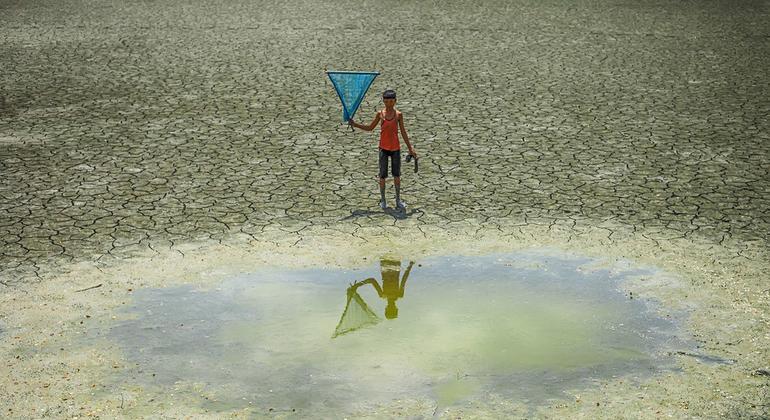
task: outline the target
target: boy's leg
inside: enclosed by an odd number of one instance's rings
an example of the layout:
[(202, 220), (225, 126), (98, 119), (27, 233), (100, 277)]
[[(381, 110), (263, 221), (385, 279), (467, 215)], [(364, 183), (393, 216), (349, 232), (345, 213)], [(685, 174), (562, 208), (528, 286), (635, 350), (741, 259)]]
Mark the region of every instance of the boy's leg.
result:
[(400, 195), (400, 177), (394, 177), (394, 183), (396, 198), (396, 208), (400, 208), (403, 207), (403, 203), (401, 202)]
[(385, 189), (385, 185), (387, 176), (388, 164), (388, 157), (384, 151), (380, 148), (379, 155), (379, 185), (380, 189), (381, 199), (379, 204), (382, 209), (386, 209)]
[(380, 206), (383, 210), (384, 209), (386, 208), (385, 189), (386, 179), (384, 178), (380, 178), (379, 181), (380, 194), (381, 194)]
[(405, 206), (400, 197), (400, 168), (401, 164), (400, 159), (400, 151), (395, 151), (391, 157), (392, 174), (394, 178), (394, 184), (396, 195), (396, 209), (404, 209)]

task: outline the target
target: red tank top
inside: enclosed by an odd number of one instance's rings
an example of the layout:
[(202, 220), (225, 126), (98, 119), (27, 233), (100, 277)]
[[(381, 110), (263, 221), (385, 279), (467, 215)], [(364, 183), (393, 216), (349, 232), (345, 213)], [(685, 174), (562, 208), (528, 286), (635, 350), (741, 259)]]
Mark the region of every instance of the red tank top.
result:
[(387, 120), (385, 117), (386, 111), (382, 110), (380, 115), (382, 120), (379, 147), (384, 150), (393, 151), (401, 150), (398, 136), (398, 112), (396, 112), (392, 120)]

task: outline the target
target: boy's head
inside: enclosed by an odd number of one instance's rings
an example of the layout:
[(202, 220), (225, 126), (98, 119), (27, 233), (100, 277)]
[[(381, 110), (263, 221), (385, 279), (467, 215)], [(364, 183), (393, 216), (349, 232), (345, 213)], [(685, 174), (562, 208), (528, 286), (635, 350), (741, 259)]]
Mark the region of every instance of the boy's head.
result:
[(382, 97), (384, 102), (386, 102), (389, 100), (391, 100), (395, 102), (396, 98), (396, 93), (393, 89), (388, 89), (383, 92)]
[(388, 319), (393, 319), (397, 318), (398, 314), (398, 309), (396, 305), (395, 304), (395, 299), (388, 299), (388, 301), (387, 305), (385, 309), (385, 317)]

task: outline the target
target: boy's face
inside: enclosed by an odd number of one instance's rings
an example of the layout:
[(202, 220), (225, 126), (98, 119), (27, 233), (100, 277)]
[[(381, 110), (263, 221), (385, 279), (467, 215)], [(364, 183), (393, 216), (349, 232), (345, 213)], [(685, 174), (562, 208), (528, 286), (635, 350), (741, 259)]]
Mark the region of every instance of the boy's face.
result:
[(391, 107), (395, 105), (396, 101), (396, 99), (394, 98), (383, 98), (383, 99), (384, 104), (388, 107)]

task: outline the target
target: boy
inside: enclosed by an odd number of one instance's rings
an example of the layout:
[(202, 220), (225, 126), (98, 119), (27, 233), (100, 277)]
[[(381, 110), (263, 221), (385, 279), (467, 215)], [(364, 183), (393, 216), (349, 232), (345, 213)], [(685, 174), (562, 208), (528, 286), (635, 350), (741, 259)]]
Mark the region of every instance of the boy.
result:
[(391, 162), (391, 172), (393, 176), (396, 195), (396, 210), (405, 210), (405, 204), (400, 198), (400, 146), (398, 134), (399, 129), (404, 140), (409, 150), (410, 155), (417, 160), (417, 155), (408, 138), (404, 125), (402, 113), (395, 108), (396, 100), (396, 91), (388, 89), (382, 95), (385, 108), (377, 112), (370, 124), (366, 126), (355, 122), (351, 118), (349, 125), (367, 131), (372, 131), (381, 120), (381, 128), (379, 146), (379, 182), (381, 198), (379, 205), (383, 209), (387, 208), (385, 197), (385, 185), (388, 169), (388, 158)]

